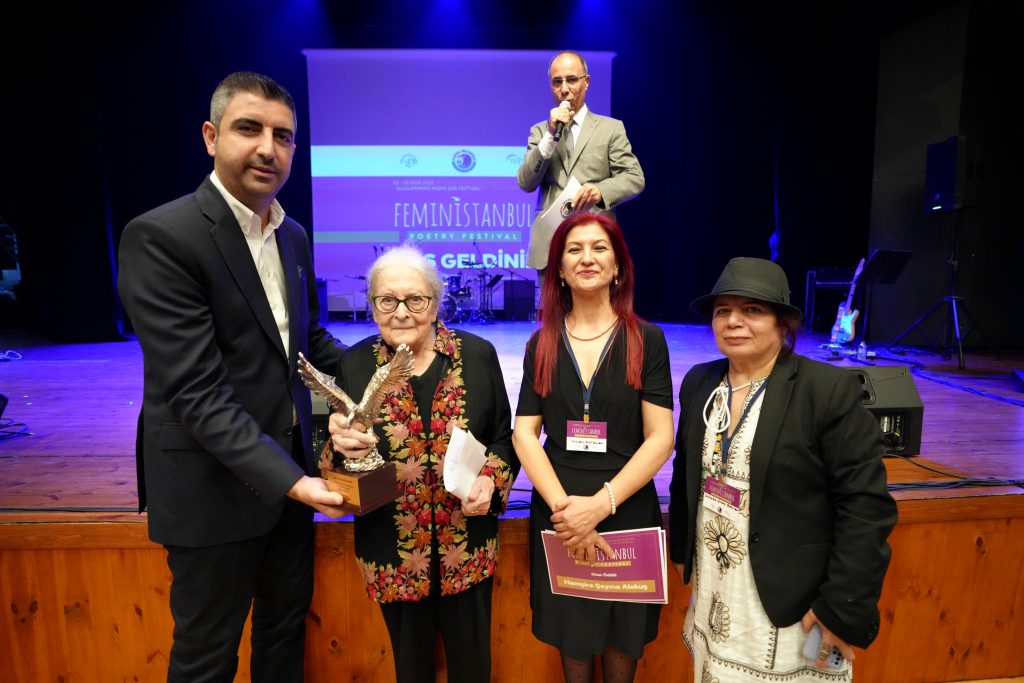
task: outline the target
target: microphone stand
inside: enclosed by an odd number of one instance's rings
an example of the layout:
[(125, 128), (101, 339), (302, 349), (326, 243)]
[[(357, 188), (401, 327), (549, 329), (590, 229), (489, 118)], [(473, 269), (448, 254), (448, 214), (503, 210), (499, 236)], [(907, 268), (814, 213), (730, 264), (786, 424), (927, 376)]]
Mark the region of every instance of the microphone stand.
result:
[(473, 245), (480, 259), (480, 263), (479, 267), (480, 273), (477, 277), (480, 295), (479, 300), (479, 304), (476, 310), (479, 319), (485, 322), (494, 322), (493, 312), (491, 308), (491, 296), (490, 277), (483, 254), (478, 245), (476, 240), (473, 240)]

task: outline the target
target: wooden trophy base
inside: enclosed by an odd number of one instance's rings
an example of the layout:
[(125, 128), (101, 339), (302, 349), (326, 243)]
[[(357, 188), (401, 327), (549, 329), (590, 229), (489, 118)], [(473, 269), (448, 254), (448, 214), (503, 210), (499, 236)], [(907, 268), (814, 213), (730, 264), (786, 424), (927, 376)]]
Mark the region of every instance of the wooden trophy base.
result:
[(321, 470), (321, 477), (326, 480), (330, 490), (341, 493), (344, 498), (343, 508), (358, 516), (365, 514), (395, 500), (400, 494), (397, 478), (396, 466), (394, 462), (386, 462), (381, 468), (367, 472), (349, 472), (340, 467), (337, 471)]

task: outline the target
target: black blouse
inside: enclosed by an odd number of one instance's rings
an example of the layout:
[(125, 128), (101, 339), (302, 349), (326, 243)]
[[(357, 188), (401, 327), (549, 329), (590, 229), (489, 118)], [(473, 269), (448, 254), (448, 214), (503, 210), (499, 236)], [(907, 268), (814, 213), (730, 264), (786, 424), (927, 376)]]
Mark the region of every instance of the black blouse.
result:
[(527, 346), (522, 383), (516, 415), (542, 415), (546, 440), (544, 446), (552, 462), (565, 466), (588, 469), (620, 469), (644, 441), (641, 401), (670, 409), (674, 407), (669, 355), (663, 331), (653, 324), (641, 322), (644, 347), (642, 374), (642, 389), (638, 390), (626, 383), (626, 350), (624, 326), (618, 327), (607, 355), (592, 378), (593, 391), (590, 404), (590, 420), (608, 422), (608, 447), (606, 453), (568, 451), (566, 447), (566, 421), (583, 419), (583, 388), (565, 344), (559, 346), (556, 369), (551, 392), (543, 399), (534, 387), (535, 357), (538, 336), (534, 334)]

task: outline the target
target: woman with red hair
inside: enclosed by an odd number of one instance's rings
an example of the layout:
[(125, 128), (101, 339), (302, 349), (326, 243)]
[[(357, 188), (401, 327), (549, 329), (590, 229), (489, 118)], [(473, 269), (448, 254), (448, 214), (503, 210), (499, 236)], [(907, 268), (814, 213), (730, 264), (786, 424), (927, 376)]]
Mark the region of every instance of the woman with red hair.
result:
[[(571, 554), (581, 561), (593, 561), (596, 548), (611, 556), (611, 548), (599, 533), (607, 531), (661, 526), (661, 511), (652, 479), (671, 454), (673, 444), (672, 391), (669, 358), (662, 330), (640, 319), (633, 310), (634, 267), (618, 224), (605, 214), (577, 213), (565, 220), (554, 233), (549, 250), (548, 275), (543, 281), (541, 326), (528, 343), (512, 442), (534, 488), (530, 505), (532, 631), (537, 638), (560, 649), (566, 681), (592, 681), (594, 657), (601, 656), (604, 681), (631, 681), (645, 644), (656, 638), (660, 605), (598, 600), (555, 595), (551, 591), (540, 532), (552, 529)], [(539, 439), (542, 426), (547, 437), (543, 446)]]

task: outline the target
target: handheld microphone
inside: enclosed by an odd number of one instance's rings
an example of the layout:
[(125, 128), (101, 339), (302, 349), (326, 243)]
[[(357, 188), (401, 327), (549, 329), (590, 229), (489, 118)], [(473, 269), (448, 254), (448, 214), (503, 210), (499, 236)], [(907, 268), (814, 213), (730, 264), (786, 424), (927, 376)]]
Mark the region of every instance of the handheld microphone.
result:
[[(561, 121), (556, 122), (555, 131), (553, 135), (554, 142), (559, 142), (565, 124)], [(564, 100), (559, 104), (559, 108), (564, 109), (571, 109), (571, 104), (568, 100)]]

